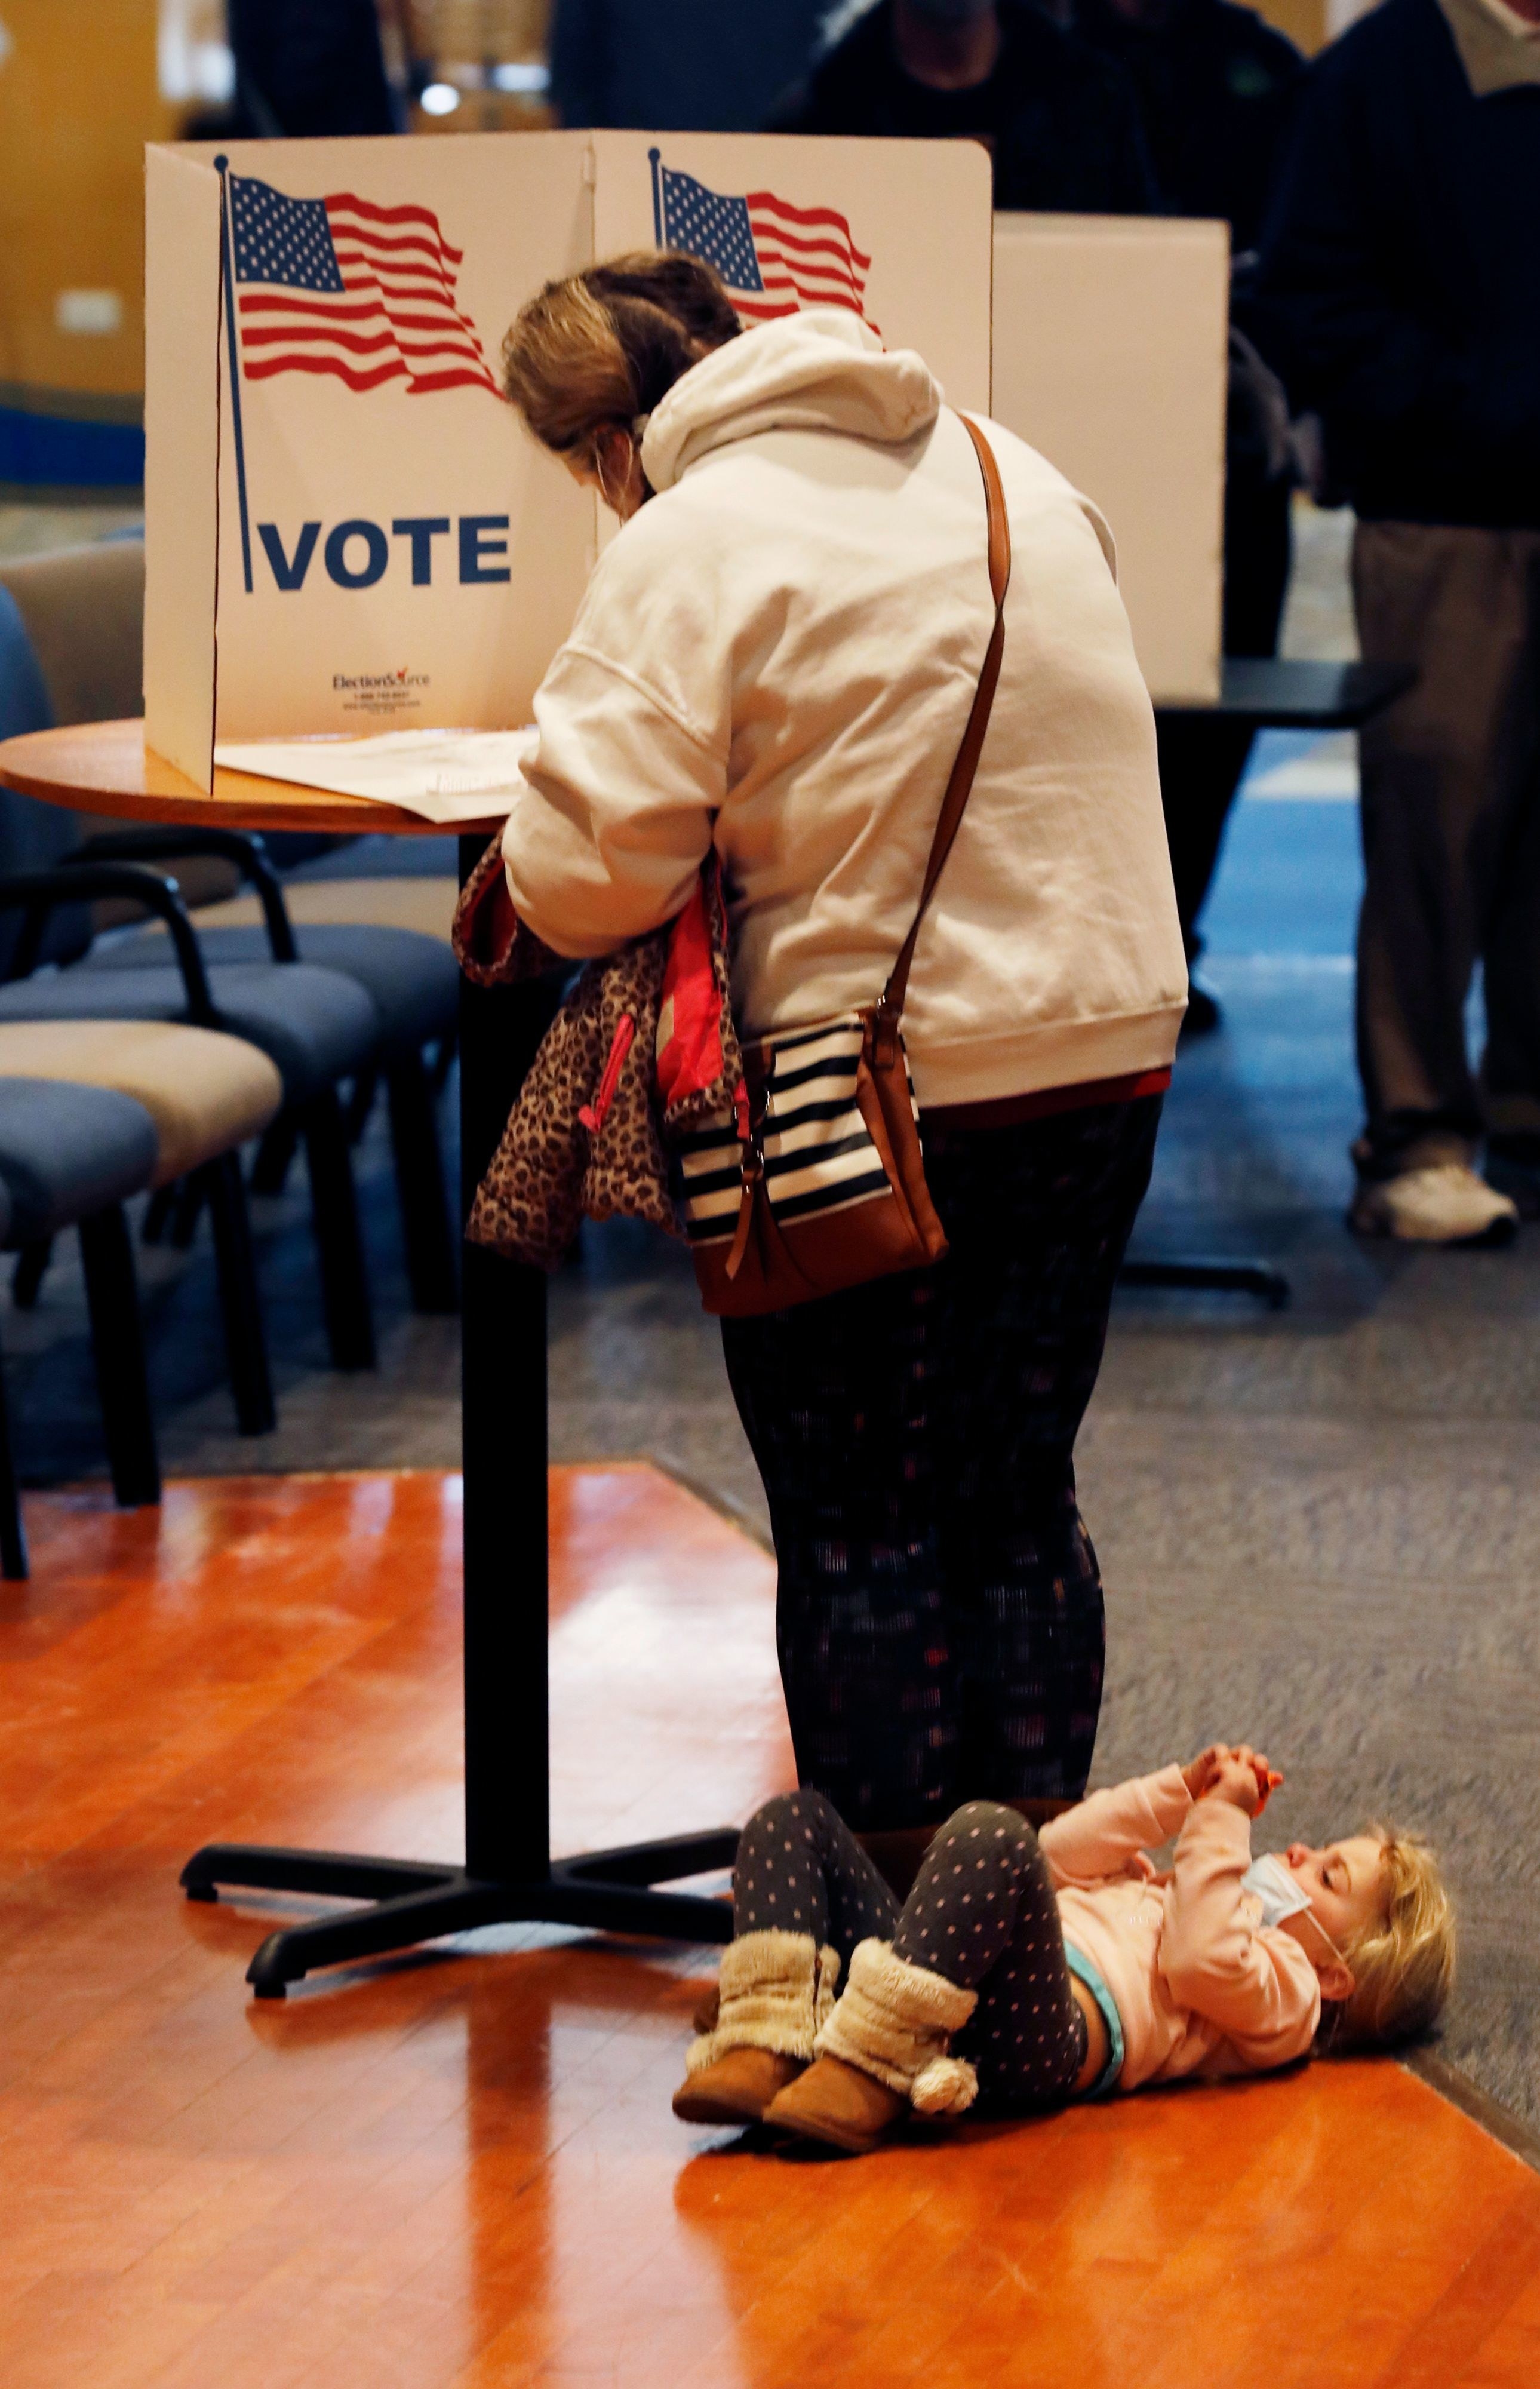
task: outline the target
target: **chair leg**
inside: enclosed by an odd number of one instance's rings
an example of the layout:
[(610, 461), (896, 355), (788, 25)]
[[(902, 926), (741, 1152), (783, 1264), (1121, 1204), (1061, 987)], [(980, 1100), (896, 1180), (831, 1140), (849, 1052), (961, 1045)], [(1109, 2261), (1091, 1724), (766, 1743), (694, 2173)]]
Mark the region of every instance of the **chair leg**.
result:
[(446, 1087), (458, 1048), (458, 1028), (450, 1030), (439, 1044), (433, 1067), (433, 1084), (435, 1092), (441, 1093)]
[(269, 1127), (261, 1140), (250, 1175), (250, 1191), (256, 1194), (275, 1196), (283, 1194), (299, 1139), (299, 1131), (292, 1114), (286, 1108)]
[(346, 1118), (350, 1142), (355, 1144), (362, 1139), (372, 1113), (378, 1090), (378, 1072), (371, 1070), (361, 1073), (354, 1082), (347, 1106)]
[(153, 1505), (160, 1500), (160, 1474), (146, 1375), (143, 1330), (131, 1239), (122, 1205), (115, 1203), (81, 1222), (79, 1230), (101, 1410), (116, 1500), (121, 1507)]
[(342, 1107), (334, 1086), (304, 1105), (299, 1125), (305, 1141), (324, 1309), (334, 1367), (346, 1371), (371, 1369), (376, 1364), (374, 1323), (350, 1156)]
[(0, 1573), (6, 1581), (26, 1581), (31, 1574), (9, 1430), (3, 1362), (0, 1357)]
[(414, 1309), (420, 1313), (452, 1314), (458, 1309), (457, 1254), (446, 1193), (437, 1113), (429, 1075), (420, 1053), (414, 1051), (392, 1063), (387, 1080), (391, 1136), (408, 1275)]
[(174, 1180), (153, 1192), (146, 1207), (141, 1227), (141, 1240), (147, 1246), (157, 1246), (161, 1242), (173, 1217), (180, 1194), (181, 1180)]
[(12, 1297), (15, 1307), (20, 1310), (32, 1310), (35, 1306), (54, 1252), (52, 1237), (32, 1241), (21, 1246), (13, 1270)]
[(237, 1154), (231, 1152), (206, 1166), (201, 1172), (211, 1220), (225, 1345), (239, 1433), (259, 1436), (273, 1431), (276, 1418), (263, 1314), (261, 1309), (244, 1183)]
[(174, 1249), (185, 1252), (191, 1249), (208, 1190), (201, 1172), (194, 1170), (182, 1182), (171, 1220), (170, 1240)]

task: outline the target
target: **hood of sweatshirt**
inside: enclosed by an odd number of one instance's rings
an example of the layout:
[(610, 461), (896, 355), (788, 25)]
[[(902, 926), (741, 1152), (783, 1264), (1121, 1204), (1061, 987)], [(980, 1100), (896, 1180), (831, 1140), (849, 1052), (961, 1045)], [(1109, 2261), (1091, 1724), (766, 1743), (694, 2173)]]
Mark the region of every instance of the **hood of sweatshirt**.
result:
[(884, 444), (904, 443), (933, 424), (944, 401), (941, 388), (921, 357), (912, 351), (885, 351), (875, 335), (849, 311), (829, 306), (808, 310), (756, 327), (710, 352), (681, 377), (652, 415), (640, 449), (644, 473), (655, 491), (667, 491), (698, 460), (716, 447), (773, 429), (809, 429), (840, 433)]

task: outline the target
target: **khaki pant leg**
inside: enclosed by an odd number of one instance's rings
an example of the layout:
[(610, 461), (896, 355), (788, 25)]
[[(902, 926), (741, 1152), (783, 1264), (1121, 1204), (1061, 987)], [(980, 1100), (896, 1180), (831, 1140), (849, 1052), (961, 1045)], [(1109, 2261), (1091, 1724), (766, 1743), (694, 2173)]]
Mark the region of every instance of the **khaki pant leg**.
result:
[(1512, 543), (1522, 559), (1527, 597), (1527, 660), (1513, 696), (1513, 797), (1506, 838), (1497, 859), (1483, 950), (1488, 1041), (1483, 1070), (1483, 1097), (1486, 1126), (1492, 1134), (1540, 1135), (1540, 532), (1512, 533)]
[(1363, 730), (1360, 745), (1366, 887), (1358, 934), (1357, 1048), (1367, 1107), (1366, 1137), (1355, 1155), (1368, 1174), (1381, 1176), (1439, 1160), (1470, 1158), (1483, 1124), (1466, 1045), (1464, 1008), (1514, 810), (1516, 702), (1530, 653), (1524, 535), (1462, 527), (1365, 522), (1356, 529), (1353, 564), (1355, 603), (1364, 659), (1416, 668), (1418, 684)]

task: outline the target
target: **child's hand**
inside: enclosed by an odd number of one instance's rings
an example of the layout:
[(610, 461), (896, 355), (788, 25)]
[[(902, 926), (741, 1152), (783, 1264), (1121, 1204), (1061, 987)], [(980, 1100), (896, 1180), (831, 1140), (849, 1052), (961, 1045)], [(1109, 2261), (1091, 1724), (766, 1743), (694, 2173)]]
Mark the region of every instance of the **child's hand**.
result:
[(1241, 1808), (1253, 1820), (1259, 1814), (1270, 1788), (1266, 1762), (1258, 1763), (1255, 1755), (1247, 1750), (1236, 1750), (1226, 1753), (1206, 1789), (1205, 1795), (1226, 1801)]
[(1247, 1744), (1237, 1745), (1231, 1755), (1253, 1769), (1256, 1779), (1258, 1795), (1257, 1808), (1251, 1813), (1254, 1816), (1260, 1814), (1272, 1792), (1282, 1785), (1284, 1777), (1272, 1769), (1266, 1756)]
[(1259, 1815), (1272, 1791), (1280, 1787), (1285, 1778), (1271, 1768), (1266, 1757), (1245, 1744), (1234, 1746), (1215, 1743), (1180, 1769), (1190, 1797), (1196, 1801), (1216, 1790), (1222, 1769), (1232, 1762), (1251, 1767), (1254, 1774), (1257, 1795), (1257, 1807), (1248, 1813)]
[(1196, 1801), (1211, 1788), (1220, 1765), (1231, 1756), (1228, 1745), (1214, 1743), (1182, 1767), (1180, 1770), (1190, 1798)]

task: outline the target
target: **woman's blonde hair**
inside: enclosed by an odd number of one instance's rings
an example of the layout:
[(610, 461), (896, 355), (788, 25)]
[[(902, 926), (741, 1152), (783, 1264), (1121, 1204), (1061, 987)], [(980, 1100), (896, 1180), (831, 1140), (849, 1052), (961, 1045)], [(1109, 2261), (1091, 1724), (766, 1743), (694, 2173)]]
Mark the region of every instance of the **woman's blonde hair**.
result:
[(738, 335), (742, 328), (720, 278), (707, 264), (681, 253), (643, 253), (624, 256), (550, 284), (523, 308), (503, 340), (503, 364), (505, 394), (544, 446), (592, 466), (602, 433), (652, 412), (684, 372), (708, 351)]
[(1432, 1850), (1423, 1839), (1380, 1822), (1367, 1829), (1382, 1843), (1382, 1866), (1389, 1892), (1384, 1918), (1343, 1951), (1355, 1981), (1350, 1998), (1330, 2011), (1323, 2038), (1334, 2050), (1392, 2046), (1427, 2029), (1444, 2010), (1452, 1990), (1456, 1969), (1457, 1937), (1454, 1910)]

